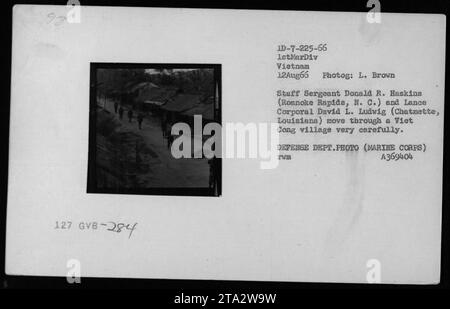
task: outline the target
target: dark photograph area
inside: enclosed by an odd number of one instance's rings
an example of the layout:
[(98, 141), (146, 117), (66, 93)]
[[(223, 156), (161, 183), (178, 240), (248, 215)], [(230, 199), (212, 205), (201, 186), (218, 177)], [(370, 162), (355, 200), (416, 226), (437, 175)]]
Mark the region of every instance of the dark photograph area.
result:
[[(203, 154), (194, 154), (194, 148), (191, 149), (192, 157), (175, 158), (171, 151), (172, 144), (180, 136), (172, 135), (172, 126), (177, 123), (187, 123), (194, 133), (194, 116), (201, 117), (202, 127), (211, 122), (221, 124), (220, 76), (221, 72), (221, 65), (193, 64), (137, 64), (91, 63), (90, 96), (90, 124), (88, 178), (87, 193), (94, 193), (211, 196), (221, 196), (221, 159), (216, 157), (207, 159)], [(207, 135), (197, 136), (191, 135), (191, 144), (202, 143), (212, 136)]]

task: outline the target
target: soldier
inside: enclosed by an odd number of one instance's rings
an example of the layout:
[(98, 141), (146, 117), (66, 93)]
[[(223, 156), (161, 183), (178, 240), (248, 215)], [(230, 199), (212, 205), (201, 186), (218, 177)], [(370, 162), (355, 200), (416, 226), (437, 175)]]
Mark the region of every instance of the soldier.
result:
[(118, 110), (118, 105), (119, 105), (117, 101), (116, 102), (115, 100), (114, 105), (115, 114), (117, 114)]

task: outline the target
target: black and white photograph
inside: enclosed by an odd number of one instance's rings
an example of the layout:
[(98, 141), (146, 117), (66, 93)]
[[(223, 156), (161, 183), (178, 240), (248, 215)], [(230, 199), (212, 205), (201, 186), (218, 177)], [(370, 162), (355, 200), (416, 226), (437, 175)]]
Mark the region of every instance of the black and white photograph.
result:
[(110, 64), (92, 63), (91, 68), (90, 139), (88, 193), (130, 193), (219, 196), (221, 191), (221, 158), (208, 158), (201, 154), (194, 154), (194, 142), (202, 143), (212, 136), (196, 136), (192, 133), (192, 139), (200, 138), (201, 142), (192, 140), (191, 147), (192, 156), (185, 158), (176, 158), (172, 153), (171, 148), (178, 135), (172, 134), (172, 125), (181, 122), (188, 124), (194, 133), (194, 116), (200, 117), (202, 127), (211, 122), (220, 123), (220, 65), (158, 64)]

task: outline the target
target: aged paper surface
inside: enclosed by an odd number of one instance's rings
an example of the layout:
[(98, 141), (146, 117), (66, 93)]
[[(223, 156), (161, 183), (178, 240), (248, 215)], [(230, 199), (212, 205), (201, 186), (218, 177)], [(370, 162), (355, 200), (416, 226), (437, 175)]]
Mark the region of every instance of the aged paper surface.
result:
[[(382, 14), (381, 23), (369, 23), (366, 14), (353, 13), (82, 7), (78, 21), (67, 18), (68, 8), (55, 6), (15, 6), (13, 23), (10, 152), (7, 224), (6, 273), (13, 275), (68, 276), (74, 261), (78, 262), (81, 277), (98, 277), (204, 279), (325, 282), (438, 283), (440, 279), (441, 215), (445, 47), (445, 15)], [(169, 191), (127, 191), (127, 181), (117, 194), (96, 190), (112, 180), (94, 178), (94, 189), (90, 191), (87, 181), (91, 147), (99, 150), (103, 136), (95, 135), (97, 143), (92, 145), (91, 101), (98, 113), (111, 114), (110, 120), (120, 126), (117, 132), (139, 135), (151, 161), (143, 174), (156, 177), (133, 177), (153, 187), (166, 182), (188, 186), (193, 183), (208, 186), (208, 180), (194, 177), (197, 167), (175, 169), (160, 154), (163, 148), (145, 141), (151, 122), (144, 118), (142, 131), (131, 121), (117, 119), (108, 102), (114, 94), (92, 84), (93, 68), (104, 69), (103, 64), (122, 64), (111, 69), (130, 68), (130, 64), (158, 76), (149, 87), (165, 88), (161, 76), (191, 76), (201, 69), (205, 78), (220, 71), (220, 83), (212, 93), (217, 101), (220, 95), (220, 124), (276, 124), (279, 154), (276, 164), (260, 164), (271, 160), (258, 154), (257, 158), (221, 158), (221, 194), (173, 194)], [(193, 86), (175, 95), (160, 108), (170, 115), (192, 115), (209, 98)], [(204, 102), (181, 109), (190, 99)], [(195, 162), (207, 174), (208, 165)], [(138, 165), (138, 147), (133, 148)], [(210, 113), (205, 106), (201, 115)]]

